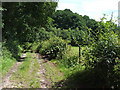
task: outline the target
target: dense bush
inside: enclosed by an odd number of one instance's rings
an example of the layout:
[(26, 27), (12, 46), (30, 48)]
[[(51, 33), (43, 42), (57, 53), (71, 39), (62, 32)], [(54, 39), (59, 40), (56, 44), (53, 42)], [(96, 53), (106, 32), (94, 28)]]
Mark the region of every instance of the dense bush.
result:
[(42, 27), (40, 28), (38, 28), (38, 32), (36, 34), (36, 41), (42, 41), (50, 39), (50, 37), (54, 36), (53, 32), (48, 32), (47, 29), (46, 29)]
[(31, 47), (30, 50), (32, 50), (34, 52), (39, 52), (40, 48), (41, 48), (42, 44), (43, 41), (39, 42), (34, 42)]
[(30, 50), (31, 46), (32, 48), (32, 43), (28, 42), (25, 42), (23, 46), (24, 50)]
[(7, 48), (3, 46), (2, 49), (2, 56), (0, 56), (1, 60), (2, 60), (2, 64), (0, 65), (2, 68), (2, 73), (3, 75), (7, 73), (10, 69), (11, 65), (12, 67), (13, 65), (16, 61), (14, 57), (12, 57), (12, 53), (11, 52), (7, 50)]
[[(73, 67), (79, 64), (79, 54), (77, 53), (73, 53), (73, 51), (69, 49), (70, 50), (66, 50), (68, 51), (63, 55), (61, 62), (62, 65), (63, 63), (65, 67), (68, 68)], [(70, 46), (69, 48), (71, 48)]]
[(104, 34), (101, 30), (102, 34), (101, 32), (98, 37), (99, 37), (99, 40), (95, 42), (91, 45), (87, 46), (84, 52), (83, 51), (84, 58), (85, 56), (85, 61), (86, 69), (94, 69), (96, 77), (97, 78), (99, 78), (100, 82), (106, 87), (112, 87), (117, 88), (119, 87), (120, 89), (120, 73), (118, 69), (119, 68), (115, 68), (119, 65), (120, 65), (118, 61), (115, 59), (119, 57), (120, 49), (120, 44), (118, 42), (118, 36), (114, 31), (110, 30), (115, 27), (113, 25), (111, 29), (110, 22), (105, 23), (103, 22), (101, 23), (105, 26), (104, 30)]
[(53, 37), (49, 39), (50, 40), (45, 41), (42, 43), (42, 47), (41, 47), (39, 52), (44, 55), (45, 55), (50, 59), (58, 57), (58, 58), (62, 58), (62, 56), (64, 53), (64, 52), (67, 48), (67, 43), (65, 41), (58, 37)]
[[(60, 37), (65, 40), (69, 42), (68, 43), (72, 45), (73, 46), (78, 46), (78, 42), (77, 44), (78, 41), (80, 45), (87, 44), (88, 44), (88, 35), (90, 37), (88, 34), (88, 28), (85, 29), (87, 30), (79, 30), (79, 28), (71, 29), (72, 28), (67, 29), (53, 28), (51, 28), (50, 31), (52, 33), (51, 36), (52, 34), (58, 37)], [(47, 38), (47, 35), (46, 36)]]
[(38, 49), (36, 48), (40, 45), (38, 43), (34, 42), (31, 47), (30, 49), (34, 52)]
[(10, 41), (4, 41), (2, 46), (5, 46), (10, 53), (11, 53), (14, 58), (19, 59), (20, 55), (21, 56), (23, 49), (22, 45), (19, 45), (21, 44), (17, 41), (14, 41), (10, 39)]

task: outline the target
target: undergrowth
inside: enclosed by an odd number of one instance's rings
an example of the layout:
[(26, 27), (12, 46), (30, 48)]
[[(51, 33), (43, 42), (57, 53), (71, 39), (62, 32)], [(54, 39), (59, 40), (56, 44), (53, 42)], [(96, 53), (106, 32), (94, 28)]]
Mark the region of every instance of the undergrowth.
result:
[(16, 62), (16, 59), (12, 57), (12, 53), (11, 55), (10, 51), (7, 50), (6, 47), (3, 47), (2, 50), (2, 56), (0, 56), (0, 57), (2, 61), (1, 68), (2, 66), (1, 70), (2, 68), (2, 77), (7, 73), (9, 72), (12, 67)]

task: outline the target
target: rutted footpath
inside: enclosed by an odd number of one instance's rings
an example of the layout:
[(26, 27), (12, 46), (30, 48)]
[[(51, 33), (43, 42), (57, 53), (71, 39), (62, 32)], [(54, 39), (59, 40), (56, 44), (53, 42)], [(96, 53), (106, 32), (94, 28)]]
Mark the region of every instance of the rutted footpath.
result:
[(22, 56), (20, 61), (18, 62), (12, 67), (10, 72), (4, 76), (3, 81), (3, 82), (2, 88), (52, 88), (52, 86), (54, 86), (56, 82), (60, 81), (62, 80), (64, 76), (63, 75), (52, 62), (45, 59), (44, 58), (43, 60), (41, 55), (37, 53), (33, 53), (27, 52), (28, 53), (24, 53), (23, 56)]
[(40, 81), (41, 83), (40, 82), (41, 88), (46, 88), (51, 85), (50, 84), (46, 79), (46, 76), (45, 75), (46, 71), (42, 64), (43, 64), (42, 60), (40, 58), (39, 54), (36, 54), (38, 61), (40, 65), (40, 68), (38, 73), (37, 71), (38, 76), (40, 73), (41, 79)]

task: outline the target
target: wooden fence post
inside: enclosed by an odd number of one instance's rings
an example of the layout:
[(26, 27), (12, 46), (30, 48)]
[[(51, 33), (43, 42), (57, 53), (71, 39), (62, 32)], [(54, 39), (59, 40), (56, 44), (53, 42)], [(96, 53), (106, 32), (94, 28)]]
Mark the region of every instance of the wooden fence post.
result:
[(79, 62), (80, 64), (81, 56), (81, 46), (79, 45), (78, 44), (79, 48)]

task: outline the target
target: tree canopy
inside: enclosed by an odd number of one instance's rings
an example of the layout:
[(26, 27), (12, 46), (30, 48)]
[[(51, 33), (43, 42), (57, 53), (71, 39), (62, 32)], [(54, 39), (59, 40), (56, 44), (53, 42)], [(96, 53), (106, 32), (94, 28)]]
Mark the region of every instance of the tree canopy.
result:
[(47, 22), (49, 17), (52, 16), (53, 12), (55, 12), (55, 7), (56, 9), (57, 3), (55, 2), (36, 2), (32, 3), (28, 2), (21, 2), (17, 3), (3, 3), (3, 8), (5, 8), (5, 10), (3, 12), (3, 19), (2, 17), (4, 25), (3, 30), (3, 39), (11, 39), (9, 38), (15, 39), (19, 39), (20, 41), (28, 39), (29, 36), (31, 36), (31, 34), (35, 33), (37, 29), (34, 29), (34, 27), (46, 27)]

